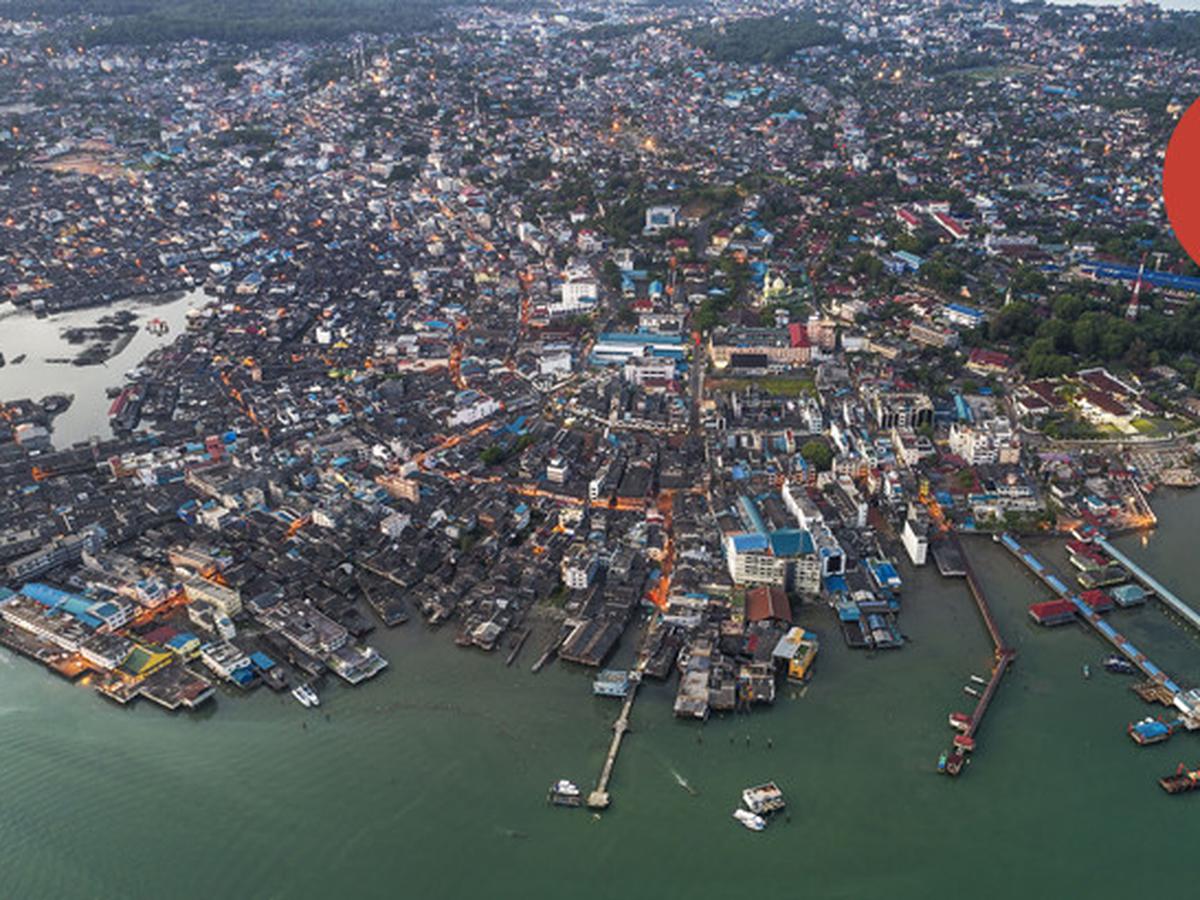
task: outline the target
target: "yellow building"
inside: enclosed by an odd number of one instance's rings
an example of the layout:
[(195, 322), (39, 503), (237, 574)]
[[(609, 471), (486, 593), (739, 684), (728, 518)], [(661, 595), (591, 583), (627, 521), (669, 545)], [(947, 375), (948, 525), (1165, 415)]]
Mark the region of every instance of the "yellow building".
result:
[(810, 675), (819, 649), (819, 641), (815, 633), (800, 627), (792, 627), (778, 642), (773, 652), (773, 657), (778, 665), (786, 665), (788, 679), (794, 681), (806, 681)]

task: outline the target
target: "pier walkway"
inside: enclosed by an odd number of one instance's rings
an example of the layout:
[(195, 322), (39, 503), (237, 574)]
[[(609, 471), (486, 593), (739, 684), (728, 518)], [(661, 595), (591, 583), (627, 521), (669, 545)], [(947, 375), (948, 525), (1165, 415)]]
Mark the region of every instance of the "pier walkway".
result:
[[(974, 749), (976, 745), (975, 735), (1006, 671), (1015, 659), (1016, 651), (1004, 641), (982, 585), (965, 554), (956, 546), (959, 555), (963, 561), (963, 567), (969, 590), (977, 606), (993, 644), (994, 658), (990, 679), (969, 717), (952, 716), (952, 721), (957, 718), (962, 733), (954, 738), (954, 750), (945, 758), (944, 772), (951, 775), (959, 774), (965, 761), (965, 753)], [(950, 539), (957, 544), (957, 537), (952, 535)]]
[(1036, 557), (1022, 546), (1011, 534), (1004, 533), (997, 539), (1059, 597), (1071, 603), (1079, 616), (1095, 629), (1123, 655), (1149, 678), (1171, 694), (1173, 698), (1180, 698), (1183, 690), (1143, 653), (1109, 624)]
[(1192, 626), (1200, 631), (1200, 613), (1181, 600), (1126, 555), (1104, 538), (1095, 538), (1095, 544), (1124, 566), (1131, 574), (1157, 595), (1160, 600)]
[(630, 714), (641, 680), (641, 671), (637, 670), (638, 679), (631, 679), (628, 692), (623, 702), (620, 714), (613, 725), (613, 737), (599, 778), (595, 790), (590, 793), (587, 799), (588, 807), (594, 809), (606, 809), (611, 801), (608, 786), (624, 735), (630, 728)]

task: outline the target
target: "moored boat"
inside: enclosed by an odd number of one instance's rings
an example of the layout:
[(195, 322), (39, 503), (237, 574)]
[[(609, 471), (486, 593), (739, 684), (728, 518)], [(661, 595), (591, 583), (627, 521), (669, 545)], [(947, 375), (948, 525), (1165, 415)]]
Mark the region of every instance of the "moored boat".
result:
[(1137, 669), (1132, 663), (1120, 656), (1113, 655), (1105, 658), (1102, 663), (1107, 672), (1118, 674), (1133, 675), (1137, 673)]
[(300, 703), (307, 708), (319, 707), (320, 703), (319, 697), (314, 689), (309, 684), (301, 684), (292, 689), (292, 696)]
[(769, 814), (784, 809), (786, 805), (782, 791), (774, 782), (768, 782), (763, 784), (745, 789), (742, 794), (743, 803), (753, 813), (760, 815)]
[(766, 828), (767, 823), (764, 818), (752, 812), (739, 808), (733, 811), (733, 817), (749, 830), (760, 832)]
[(566, 779), (560, 779), (551, 786), (548, 793), (548, 802), (554, 805), (570, 807), (577, 807), (582, 805), (582, 794), (577, 785)]
[(1174, 733), (1174, 725), (1161, 721), (1163, 720), (1148, 717), (1138, 722), (1129, 724), (1127, 730), (1131, 738), (1140, 745), (1146, 746), (1167, 740)]
[(1159, 778), (1160, 785), (1169, 794), (1185, 793), (1200, 788), (1200, 769), (1188, 770), (1181, 762), (1174, 774)]

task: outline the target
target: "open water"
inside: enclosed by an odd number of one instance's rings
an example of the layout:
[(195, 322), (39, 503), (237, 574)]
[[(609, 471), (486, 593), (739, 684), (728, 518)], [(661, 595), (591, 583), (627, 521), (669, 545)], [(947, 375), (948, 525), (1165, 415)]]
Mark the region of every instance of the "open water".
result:
[[(674, 720), (669, 709), (673, 688), (651, 684), (639, 697), (611, 787), (614, 806), (601, 817), (545, 805), (549, 782), (567, 776), (589, 789), (599, 771), (617, 706), (591, 696), (588, 674), (554, 665), (536, 676), (527, 671), (540, 643), (531, 639), (517, 665), (453, 646), (448, 631), (431, 631), (417, 621), (373, 637), (393, 665), (379, 680), (356, 689), (328, 685), (319, 711), (261, 690), (246, 699), (224, 695), (204, 714), (169, 715), (145, 703), (124, 710), (19, 658), (0, 654), (0, 895), (25, 900), (179, 898), (473, 897), (682, 898), (764, 895), (824, 898), (1033, 897), (1127, 898), (1166, 890), (1186, 897), (1194, 880), (1193, 851), (1200, 796), (1167, 797), (1155, 781), (1181, 761), (1200, 765), (1200, 736), (1183, 734), (1153, 748), (1139, 748), (1124, 734), (1126, 723), (1154, 711), (1098, 665), (1108, 648), (1080, 625), (1048, 630), (1030, 624), (1024, 608), (1047, 593), (986, 538), (966, 545), (992, 595), (1002, 628), (1021, 653), (982, 726), (974, 760), (957, 781), (934, 774), (936, 758), (952, 737), (946, 714), (972, 706), (962, 689), (971, 673), (986, 675), (991, 646), (962, 582), (907, 568), (902, 627), (913, 640), (904, 650), (871, 656), (844, 647), (825, 608), (806, 609), (802, 619), (825, 635), (815, 677), (804, 692), (785, 688), (775, 707), (698, 725)], [(1193, 526), (1200, 516), (1200, 492), (1156, 497), (1162, 525), (1147, 541), (1126, 537), (1121, 543), (1190, 601), (1197, 601)], [(1110, 615), (1120, 628), (1184, 684), (1200, 683), (1200, 646), (1153, 605)], [(743, 786), (776, 779), (790, 800), (790, 817), (755, 835), (730, 819)], [(1036, 551), (1065, 570), (1059, 542), (1042, 542)]]

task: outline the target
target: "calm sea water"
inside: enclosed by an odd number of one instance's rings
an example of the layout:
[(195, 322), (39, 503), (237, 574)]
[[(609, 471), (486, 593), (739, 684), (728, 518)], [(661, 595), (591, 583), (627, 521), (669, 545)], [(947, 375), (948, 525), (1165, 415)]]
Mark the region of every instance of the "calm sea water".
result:
[[(1200, 736), (1183, 734), (1158, 747), (1139, 749), (1123, 733), (1126, 723), (1151, 711), (1128, 690), (1129, 681), (1099, 669), (1106, 647), (1079, 626), (1044, 631), (1029, 623), (1024, 607), (1047, 595), (993, 544), (978, 539), (967, 548), (993, 595), (1001, 625), (1021, 654), (982, 727), (974, 761), (957, 781), (934, 774), (936, 757), (950, 740), (947, 713), (971, 708), (962, 686), (987, 669), (991, 646), (962, 584), (908, 569), (902, 625), (913, 641), (902, 651), (872, 656), (844, 649), (825, 609), (812, 608), (803, 617), (826, 635), (814, 680), (802, 696), (786, 689), (774, 708), (694, 725), (671, 718), (671, 689), (653, 684), (640, 695), (613, 782), (614, 805), (603, 817), (545, 806), (545, 788), (559, 776), (590, 786), (599, 771), (617, 707), (590, 695), (588, 675), (556, 666), (532, 675), (533, 640), (518, 665), (452, 646), (450, 635), (413, 623), (373, 639), (393, 662), (385, 676), (356, 690), (329, 685), (317, 712), (261, 690), (247, 699), (222, 696), (208, 714), (170, 716), (146, 704), (123, 710), (20, 659), (0, 654), (0, 895), (28, 900), (247, 897), (743, 897), (748, 890), (807, 897), (1126, 897), (1139, 895), (1151, 870), (1156, 889), (1186, 893), (1194, 878), (1191, 853), (1200, 797), (1167, 797), (1154, 781), (1181, 761), (1200, 764)], [(1186, 598), (1198, 601), (1191, 572), (1200, 493), (1159, 497), (1162, 527), (1146, 541), (1122, 542)], [(1200, 683), (1198, 643), (1152, 606), (1112, 615), (1119, 627), (1181, 681)], [(776, 779), (790, 798), (791, 819), (752, 835), (729, 818), (743, 786)], [(1043, 557), (1065, 567), (1057, 542), (1037, 546)], [(677, 774), (699, 791), (694, 797), (678, 787)]]

